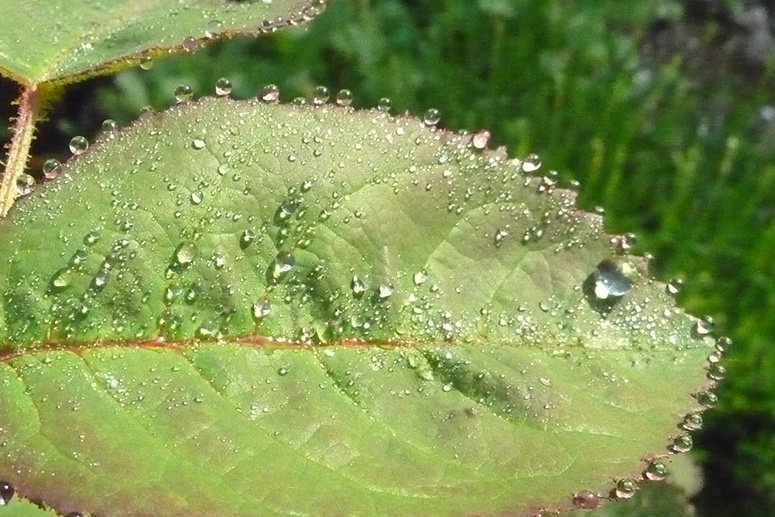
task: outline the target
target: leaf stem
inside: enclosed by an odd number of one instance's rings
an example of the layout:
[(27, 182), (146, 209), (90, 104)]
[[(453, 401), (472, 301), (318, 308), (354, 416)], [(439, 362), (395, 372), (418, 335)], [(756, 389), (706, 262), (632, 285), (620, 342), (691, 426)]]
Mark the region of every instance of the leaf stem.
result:
[(4, 217), (10, 209), (16, 197), (16, 182), (25, 169), (29, 157), (29, 153), (34, 134), (35, 124), (40, 119), (42, 109), (41, 96), (36, 84), (25, 86), (17, 102), (19, 106), (19, 111), (13, 131), (13, 136), (8, 149), (5, 171), (0, 182), (0, 217)]

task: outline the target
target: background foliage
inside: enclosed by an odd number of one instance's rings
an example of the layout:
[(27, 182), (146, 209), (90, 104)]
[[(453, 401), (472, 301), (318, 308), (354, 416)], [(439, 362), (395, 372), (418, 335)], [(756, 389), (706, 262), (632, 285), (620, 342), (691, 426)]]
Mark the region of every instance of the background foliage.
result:
[[(104, 117), (127, 123), (147, 104), (161, 110), (172, 102), (175, 86), (188, 83), (200, 94), (211, 94), (216, 79), (227, 75), (234, 85), (233, 97), (248, 98), (269, 82), (280, 86), (284, 99), (310, 95), (317, 84), (353, 90), (356, 106), (374, 106), (383, 95), (392, 98), (394, 110), (421, 113), (431, 106), (442, 111), (442, 124), (453, 129), (489, 128), (496, 144), (505, 145), (514, 156), (539, 152), (547, 169), (556, 169), (564, 181), (580, 180), (582, 206), (606, 208), (610, 232), (635, 231), (639, 250), (656, 254), (657, 275), (664, 279), (681, 276), (686, 282), (681, 303), (695, 314), (713, 315), (719, 328), (736, 342), (724, 360), (730, 374), (721, 390), (719, 407), (708, 413), (694, 453), (704, 470), (704, 487), (694, 501), (700, 515), (769, 514), (775, 506), (775, 265), (775, 81), (774, 2), (702, 0), (634, 0), (626, 3), (609, 0), (337, 0), (319, 19), (304, 28), (256, 40), (239, 40), (213, 45), (201, 52), (158, 61), (149, 71), (135, 69), (73, 87), (51, 113), (34, 146), (33, 173), (44, 158), (66, 153), (66, 143), (74, 134), (94, 135)], [(10, 100), (17, 94), (12, 84), (3, 81), (0, 106), (11, 116)]]

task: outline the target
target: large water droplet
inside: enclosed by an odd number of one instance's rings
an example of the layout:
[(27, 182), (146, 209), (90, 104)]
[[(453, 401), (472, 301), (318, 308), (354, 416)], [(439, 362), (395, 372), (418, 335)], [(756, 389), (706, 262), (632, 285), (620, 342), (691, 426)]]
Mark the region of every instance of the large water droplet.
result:
[(193, 95), (193, 91), (191, 87), (183, 84), (176, 87), (174, 91), (174, 95), (176, 102), (180, 103), (189, 100)]
[(671, 451), (677, 453), (683, 453), (687, 452), (691, 449), (693, 445), (693, 441), (690, 435), (683, 435), (674, 439), (674, 440), (670, 448)]
[(280, 96), (280, 92), (278, 87), (274, 84), (269, 84), (260, 90), (259, 97), (263, 102), (268, 103), (275, 103), (279, 102)]
[(182, 268), (186, 268), (192, 264), (196, 255), (196, 247), (193, 241), (187, 241), (180, 244), (176, 249), (174, 253), (174, 259), (176, 264)]
[(26, 196), (30, 194), (34, 191), (36, 184), (34, 177), (30, 175), (25, 173), (21, 173), (16, 180), (16, 189), (17, 197), (22, 197)]
[(704, 316), (696, 321), (694, 328), (695, 335), (699, 337), (703, 337), (708, 335), (712, 333), (715, 329), (715, 323), (712, 317), (708, 316)]
[(491, 138), (490, 132), (486, 130), (482, 130), (475, 133), (472, 137), (472, 144), (474, 148), (481, 150), (485, 149), (488, 145)]
[(336, 104), (340, 106), (348, 106), (352, 103), (353, 95), (351, 91), (347, 89), (342, 89), (337, 93), (336, 98)]
[(215, 19), (208, 21), (205, 27), (205, 36), (210, 39), (215, 38), (222, 29), (223, 24), (220, 20)]
[(394, 289), (392, 285), (386, 284), (381, 284), (378, 288), (378, 296), (380, 300), (385, 300), (390, 297), (394, 293)]
[(247, 248), (250, 244), (256, 240), (256, 233), (252, 230), (246, 230), (241, 233), (240, 239), (240, 247), (243, 249)]
[(703, 422), (702, 416), (700, 412), (693, 412), (686, 414), (681, 426), (684, 430), (693, 431), (698, 430), (702, 428)]
[(107, 133), (112, 133), (118, 130), (118, 123), (114, 120), (109, 118), (102, 121), (101, 128), (102, 132)]
[(617, 482), (614, 492), (615, 497), (619, 499), (628, 499), (635, 495), (637, 489), (637, 485), (630, 479), (622, 479)]
[(13, 487), (10, 483), (4, 481), (0, 481), (0, 506), (4, 506), (9, 504), (15, 493), (15, 489)]
[(593, 273), (594, 286), (594, 294), (599, 300), (604, 300), (614, 297), (621, 297), (631, 290), (632, 286), (632, 279), (636, 275), (636, 270), (629, 262), (605, 259), (598, 264)]
[(354, 296), (358, 297), (362, 295), (366, 290), (366, 286), (362, 280), (357, 276), (353, 276), (351, 283), (351, 289), (354, 295)]
[(435, 126), (440, 120), (440, 111), (434, 108), (430, 108), (423, 115), (423, 123), (427, 126)]
[(530, 154), (522, 161), (521, 165), (524, 172), (531, 173), (537, 171), (541, 166), (541, 161), (540, 157), (536, 154)]
[(89, 146), (89, 142), (85, 137), (81, 136), (75, 136), (70, 140), (69, 144), (69, 148), (70, 152), (74, 155), (79, 155), (86, 151)]
[(659, 461), (652, 461), (645, 470), (643, 474), (644, 478), (651, 481), (659, 481), (663, 480), (667, 477), (668, 473), (667, 467), (663, 463)]
[(325, 104), (328, 100), (330, 96), (329, 89), (325, 86), (317, 86), (314, 91), (312, 100), (313, 104), (318, 106)]
[(55, 273), (52, 277), (50, 283), (52, 290), (56, 291), (60, 291), (70, 286), (71, 282), (72, 282), (73, 274), (69, 268), (62, 268)]
[(683, 288), (684, 284), (683, 280), (679, 278), (676, 278), (667, 283), (666, 288), (666, 293), (671, 296), (675, 296), (679, 294)]
[(43, 163), (42, 170), (45, 179), (52, 180), (57, 178), (61, 172), (61, 164), (58, 159), (50, 158)]
[(382, 97), (384, 98), (379, 99), (377, 106), (378, 110), (384, 112), (389, 112), (392, 106), (392, 100), (386, 97)]
[(253, 319), (260, 320), (268, 316), (271, 312), (271, 305), (269, 301), (265, 299), (259, 299), (253, 304), (252, 309)]
[(232, 90), (232, 83), (228, 78), (222, 77), (217, 80), (215, 84), (215, 92), (217, 96), (226, 96), (230, 94)]
[(572, 501), (573, 505), (578, 508), (583, 509), (592, 509), (597, 508), (600, 504), (600, 496), (597, 494), (589, 490), (582, 490), (574, 495)]
[(295, 257), (290, 252), (284, 251), (277, 254), (271, 273), (273, 281), (277, 282), (279, 281), (292, 270), (295, 265)]

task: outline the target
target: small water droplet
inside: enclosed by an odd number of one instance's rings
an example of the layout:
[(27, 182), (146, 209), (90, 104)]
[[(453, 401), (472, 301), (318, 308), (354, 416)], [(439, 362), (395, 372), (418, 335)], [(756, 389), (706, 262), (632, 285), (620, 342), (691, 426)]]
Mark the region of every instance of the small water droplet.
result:
[(440, 111), (434, 108), (430, 108), (423, 115), (423, 123), (427, 126), (435, 126), (440, 120)]
[(541, 161), (540, 157), (536, 154), (529, 154), (521, 163), (522, 169), (524, 172), (531, 173), (537, 171), (541, 166)]
[(597, 298), (601, 300), (605, 300), (611, 297), (621, 297), (631, 290), (632, 286), (632, 280), (636, 273), (636, 269), (628, 262), (605, 259), (598, 264), (593, 273), (594, 285), (594, 293)]
[(193, 205), (200, 205), (203, 199), (203, 194), (201, 191), (197, 190), (192, 192), (190, 196), (190, 200)]
[(637, 236), (632, 233), (616, 236), (611, 239), (611, 242), (616, 253), (620, 254), (624, 254), (629, 250), (636, 244), (637, 240)]
[(702, 428), (703, 422), (702, 416), (700, 412), (692, 412), (685, 415), (684, 419), (681, 425), (682, 428), (688, 431), (693, 431), (698, 430)]
[(42, 167), (42, 171), (44, 176), (47, 180), (52, 180), (57, 178), (61, 172), (61, 164), (58, 159), (50, 158), (45, 161)]
[(388, 112), (390, 111), (392, 107), (392, 100), (386, 97), (382, 97), (384, 98), (379, 99), (377, 106), (378, 110), (384, 112)]
[(217, 96), (226, 96), (230, 94), (232, 90), (232, 83), (228, 78), (222, 77), (217, 80), (215, 84), (215, 92)]
[(240, 239), (240, 248), (244, 249), (251, 245), (250, 244), (256, 240), (256, 233), (252, 230), (246, 230), (241, 233)]
[(17, 197), (23, 197), (28, 195), (32, 193), (36, 186), (36, 182), (34, 178), (30, 175), (25, 173), (21, 173), (17, 178), (15, 183), (16, 189)]
[(472, 144), (474, 148), (481, 150), (485, 149), (488, 145), (491, 138), (490, 132), (486, 130), (482, 130), (475, 133), (472, 137)]
[(140, 59), (139, 67), (143, 70), (150, 70), (153, 66), (153, 61), (151, 57), (149, 56), (145, 56)]
[(89, 146), (89, 142), (85, 137), (81, 136), (75, 136), (70, 140), (69, 145), (69, 149), (72, 154), (77, 156), (81, 154), (87, 150)]
[(708, 408), (715, 406), (718, 402), (718, 398), (716, 394), (712, 392), (708, 391), (697, 395), (697, 399), (700, 404), (705, 407)]
[(498, 229), (495, 233), (494, 238), (494, 245), (499, 248), (508, 234), (505, 230)]
[(337, 93), (336, 98), (336, 104), (340, 106), (349, 106), (352, 102), (353, 98), (353, 94), (350, 90), (346, 89), (342, 89)]
[(269, 84), (260, 90), (259, 97), (263, 102), (268, 103), (275, 103), (279, 102), (280, 96), (280, 91), (278, 87), (273, 84)]
[(442, 387), (442, 391), (445, 392), (450, 392), (452, 389), (453, 388), (451, 384), (444, 384)]
[(95, 231), (90, 231), (85, 235), (83, 239), (83, 243), (88, 246), (92, 246), (93, 245), (99, 241), (101, 236), (100, 236), (99, 232)]
[(428, 276), (426, 272), (427, 271), (421, 270), (423, 271), (419, 271), (414, 274), (413, 279), (414, 284), (418, 286), (422, 284), (427, 280)]
[(317, 86), (314, 91), (312, 101), (313, 104), (317, 106), (325, 104), (328, 100), (330, 96), (329, 89), (325, 86)]
[(637, 485), (630, 479), (620, 479), (617, 483), (614, 492), (615, 497), (619, 499), (628, 499), (634, 496), (637, 490)]
[(176, 102), (180, 103), (191, 99), (193, 95), (193, 91), (191, 87), (187, 85), (178, 85), (174, 91), (174, 95)]
[(730, 337), (722, 336), (716, 340), (715, 346), (718, 351), (722, 353), (726, 351), (731, 347), (733, 343)]
[(57, 291), (61, 291), (70, 286), (72, 279), (73, 273), (67, 268), (63, 268), (54, 273), (51, 279), (51, 286), (52, 290)]
[(671, 451), (675, 453), (685, 453), (692, 449), (693, 443), (691, 436), (687, 435), (682, 435), (675, 438), (670, 448)]
[(0, 481), (0, 506), (4, 506), (9, 504), (15, 493), (15, 490), (11, 484), (5, 481)]
[(659, 481), (663, 480), (667, 477), (668, 473), (667, 467), (662, 462), (658, 461), (652, 461), (646, 468), (643, 474), (644, 478), (651, 481)]
[(271, 305), (269, 301), (265, 299), (259, 299), (253, 304), (252, 309), (253, 319), (260, 320), (268, 316), (271, 312)]
[(574, 495), (572, 501), (573, 505), (578, 508), (583, 509), (593, 509), (599, 507), (600, 503), (600, 496), (597, 494), (589, 490), (582, 490)]
[(287, 375), (289, 373), (289, 369), (286, 367), (280, 367), (277, 371), (278, 375), (283, 376)]

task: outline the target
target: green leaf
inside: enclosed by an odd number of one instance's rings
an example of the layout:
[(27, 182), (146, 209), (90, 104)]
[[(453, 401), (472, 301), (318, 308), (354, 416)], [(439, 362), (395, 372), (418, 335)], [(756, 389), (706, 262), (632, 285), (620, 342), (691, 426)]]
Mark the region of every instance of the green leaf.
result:
[(152, 56), (195, 49), (207, 40), (245, 33), (264, 33), (303, 22), (316, 15), (328, 0), (276, 0), (268, 1), (204, 0), (101, 0), (97, 2), (83, 2), (68, 0), (32, 0), (21, 3), (0, 2), (0, 73), (27, 85), (47, 82), (70, 83), (92, 75), (108, 73), (136, 64)]
[(300, 515), (528, 515), (540, 508), (565, 508), (579, 489), (609, 492), (612, 479), (639, 477), (648, 460), (665, 454), (685, 413), (700, 408), (693, 396), (709, 387), (704, 364), (713, 345), (706, 326), (677, 309), (664, 284), (648, 278), (647, 260), (628, 254), (624, 240), (603, 233), (601, 217), (574, 208), (575, 192), (555, 187), (553, 178), (527, 175), (538, 163), (508, 159), (502, 151), (482, 150), (486, 135), (451, 134), (410, 118), (327, 105), (289, 106), (209, 98), (145, 116), (128, 129), (103, 135), (91, 149), (65, 165), (61, 176), (19, 202), (0, 225), (0, 444), (0, 475), (27, 497), (45, 502), (61, 512), (88, 511), (100, 515)]

